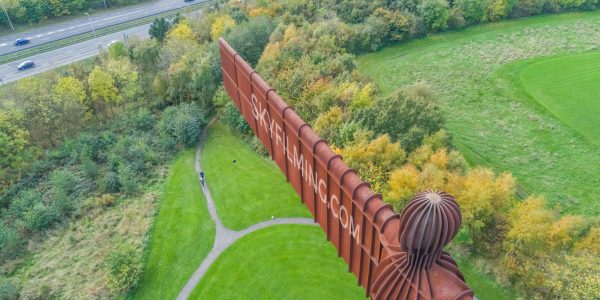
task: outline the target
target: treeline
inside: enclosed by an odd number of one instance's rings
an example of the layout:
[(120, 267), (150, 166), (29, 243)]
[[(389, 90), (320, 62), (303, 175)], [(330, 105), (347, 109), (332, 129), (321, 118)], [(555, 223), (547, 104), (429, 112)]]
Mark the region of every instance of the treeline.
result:
[[(121, 6), (143, 2), (149, 0), (58, 0), (3, 0), (4, 4), (11, 21), (15, 24), (29, 24), (38, 23), (48, 19), (64, 16), (72, 15), (89, 11), (91, 9), (104, 8), (105, 2), (108, 7)], [(9, 22), (3, 10), (0, 14), (0, 24), (5, 27), (9, 28)]]

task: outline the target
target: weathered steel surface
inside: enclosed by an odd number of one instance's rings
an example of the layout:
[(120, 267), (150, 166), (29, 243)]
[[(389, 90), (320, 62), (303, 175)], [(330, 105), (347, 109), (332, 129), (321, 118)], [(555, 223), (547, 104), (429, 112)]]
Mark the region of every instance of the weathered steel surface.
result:
[(442, 248), (454, 237), (460, 226), (461, 217), (458, 205), (450, 195), (444, 193), (430, 192), (420, 193), (406, 206), (401, 215), (393, 212), (391, 205), (383, 203), (381, 195), (373, 192), (368, 183), (361, 181), (355, 170), (349, 168), (324, 140), (320, 139), (314, 132), (240, 56), (221, 38), (219, 43), (224, 84), (226, 91), (260, 140), (298, 194), (326, 235), (338, 250), (338, 254), (348, 265), (348, 270), (356, 275), (358, 282), (373, 299), (472, 299), (473, 293), (467, 286), (454, 261)]

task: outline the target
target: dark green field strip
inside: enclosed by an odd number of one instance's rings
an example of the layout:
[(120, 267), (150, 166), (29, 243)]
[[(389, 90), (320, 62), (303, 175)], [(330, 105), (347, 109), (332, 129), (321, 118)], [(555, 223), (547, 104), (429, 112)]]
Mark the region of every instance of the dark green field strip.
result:
[(90, 31), (80, 34), (57, 40), (29, 48), (5, 54), (0, 56), (0, 64), (4, 64), (27, 58), (28, 57), (75, 44), (103, 36), (118, 32), (150, 23), (154, 20), (162, 17), (166, 18), (173, 17), (178, 14), (187, 12), (193, 10), (197, 10), (207, 5), (210, 1), (205, 1), (203, 2), (184, 7), (145, 17), (109, 26), (96, 29), (96, 34), (92, 31)]

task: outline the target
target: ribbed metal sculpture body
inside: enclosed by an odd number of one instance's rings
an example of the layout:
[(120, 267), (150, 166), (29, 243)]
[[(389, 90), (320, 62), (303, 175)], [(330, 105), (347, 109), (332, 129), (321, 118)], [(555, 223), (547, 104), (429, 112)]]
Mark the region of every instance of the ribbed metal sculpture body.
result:
[(452, 197), (446, 193), (430, 192), (420, 193), (406, 206), (401, 214), (395, 214), (390, 204), (384, 203), (380, 194), (375, 194), (368, 183), (361, 181), (355, 171), (349, 168), (337, 154), (296, 114), (224, 40), (219, 39), (224, 86), (228, 94), (279, 167), (325, 233), (328, 239), (338, 249), (338, 254), (349, 266), (348, 270), (356, 275), (358, 282), (373, 299), (473, 299), (473, 294), (466, 284), (454, 261), (442, 248), (456, 235), (461, 223), (460, 209)]

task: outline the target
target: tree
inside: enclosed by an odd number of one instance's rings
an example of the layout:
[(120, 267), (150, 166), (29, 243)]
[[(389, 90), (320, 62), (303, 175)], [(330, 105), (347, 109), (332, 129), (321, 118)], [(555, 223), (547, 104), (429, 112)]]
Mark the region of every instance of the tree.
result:
[(24, 118), (23, 114), (10, 107), (0, 110), (0, 192), (6, 188), (14, 181), (19, 179), (20, 175), (26, 168), (32, 159), (32, 149), (28, 147), (28, 131), (18, 125)]
[(388, 173), (401, 165), (406, 160), (406, 154), (398, 142), (394, 143), (391, 141), (390, 137), (385, 134), (371, 141), (365, 140), (358, 141), (354, 144), (349, 145), (339, 151), (342, 155), (346, 163), (351, 167), (357, 170), (362, 179), (371, 183), (374, 191), (381, 191), (384, 184), (387, 180)]
[(162, 17), (157, 19), (156, 19), (152, 22), (150, 26), (149, 33), (150, 37), (155, 39), (162, 43), (167, 33), (170, 29), (172, 25), (171, 22), (166, 19)]
[[(530, 197), (511, 208), (508, 217), (509, 228), (503, 244), (508, 253), (504, 259), (504, 267), (510, 278), (520, 287), (537, 297), (551, 298), (572, 297), (578, 295), (577, 298), (586, 299), (597, 293), (597, 286), (598, 274), (597, 270), (598, 260), (593, 250), (589, 250), (585, 247), (578, 247), (577, 242), (574, 252), (569, 253), (574, 243), (586, 230), (588, 226), (581, 216), (566, 215), (559, 217), (558, 211), (547, 208), (545, 200), (540, 197)], [(598, 248), (598, 242), (594, 241), (592, 248)]]
[(418, 190), (420, 186), (419, 178), (420, 176), (419, 172), (416, 167), (410, 164), (408, 164), (400, 168), (395, 170), (390, 173), (386, 191), (384, 195), (384, 200), (389, 203), (393, 204), (396, 211), (401, 211), (404, 206), (409, 202)]
[(176, 106), (170, 106), (164, 111), (158, 126), (160, 133), (164, 136), (172, 138), (178, 143), (188, 146), (192, 146), (196, 143), (202, 128), (206, 123), (206, 119), (204, 114), (199, 107), (199, 106), (193, 103), (182, 103)]
[(171, 29), (168, 34), (169, 37), (182, 40), (195, 40), (195, 34), (191, 27), (190, 27), (188, 23), (184, 22), (181, 22)]
[(497, 247), (498, 238), (503, 236), (502, 224), (506, 222), (505, 217), (506, 212), (510, 206), (515, 190), (515, 180), (511, 175), (506, 173), (495, 176), (491, 170), (479, 167), (469, 171), (465, 177), (454, 173), (448, 176), (448, 182), (445, 188), (446, 191), (455, 197), (461, 208), (463, 220), (463, 224), (473, 236), (473, 240), (476, 241), (476, 246), (486, 250), (499, 250), (491, 248)]
[(357, 113), (357, 119), (367, 128), (378, 134), (388, 134), (394, 141), (399, 141), (406, 150), (411, 151), (415, 149), (421, 144), (424, 137), (441, 129), (443, 122), (442, 114), (435, 102), (434, 98), (431, 92), (425, 87), (418, 85), (413, 88), (408, 90), (402, 90), (388, 97), (376, 99), (371, 107), (362, 110)]
[(225, 34), (225, 38), (228, 42), (250, 65), (255, 66), (261, 56), (262, 52), (269, 40), (271, 34), (275, 27), (274, 21), (266, 17), (256, 17), (237, 26), (236, 29)]
[(490, 21), (496, 21), (505, 18), (511, 11), (514, 4), (516, 0), (489, 0), (487, 8), (487, 19)]
[(82, 82), (81, 82), (74, 77), (60, 77), (52, 90), (52, 99), (57, 106), (62, 108), (56, 118), (61, 121), (57, 129), (58, 129), (62, 138), (74, 135), (82, 126), (84, 119), (86, 96), (84, 87)]
[(327, 112), (319, 116), (315, 122), (315, 132), (331, 144), (336, 145), (340, 145), (340, 141), (341, 127), (344, 121), (342, 109), (336, 106), (334, 106)]
[(125, 58), (115, 59), (108, 59), (104, 61), (103, 66), (104, 69), (110, 76), (114, 80), (114, 84), (118, 91), (121, 97), (125, 101), (132, 101), (139, 92), (138, 77), (137, 67), (126, 57)]
[(88, 78), (88, 83), (90, 91), (93, 108), (96, 114), (103, 114), (106, 120), (106, 107), (110, 107), (112, 110), (112, 105), (120, 103), (121, 99), (118, 93), (118, 90), (115, 86), (114, 80), (111, 75), (103, 71), (99, 66), (95, 66)]
[(456, 0), (454, 3), (454, 7), (459, 9), (461, 11), (464, 18), (469, 24), (473, 24), (478, 23), (482, 21), (485, 15), (486, 11), (485, 2), (480, 0)]
[(20, 107), (25, 118), (23, 125), (29, 133), (29, 140), (30, 144), (45, 148), (56, 146), (59, 135), (57, 118), (55, 117), (60, 109), (51, 98), (51, 81), (40, 78), (29, 77), (17, 82), (14, 91), (15, 93), (14, 98), (19, 100), (18, 104)]
[(233, 28), (235, 26), (235, 22), (232, 18), (227, 15), (222, 15), (215, 18), (214, 22), (211, 27), (211, 37), (213, 41), (215, 41), (229, 30)]
[(409, 38), (413, 37), (415, 30), (417, 24), (415, 16), (409, 13), (395, 10), (390, 11), (382, 8), (379, 8), (374, 11), (373, 16), (382, 20), (386, 27), (385, 32), (385, 39), (390, 42), (394, 42), (406, 40)]
[(114, 59), (118, 59), (127, 58), (129, 55), (129, 51), (128, 49), (123, 42), (115, 42), (108, 47), (108, 53), (110, 58)]
[(132, 59), (135, 63), (140, 69), (142, 75), (147, 74), (145, 75), (149, 76), (153, 75), (154, 71), (157, 67), (157, 63), (159, 55), (160, 46), (155, 39), (146, 40), (140, 41), (134, 43), (131, 49), (132, 55)]
[(418, 13), (423, 19), (427, 27), (430, 31), (434, 31), (443, 30), (447, 28), (447, 24), (449, 15), (448, 2), (445, 0), (423, 0), (418, 7)]

